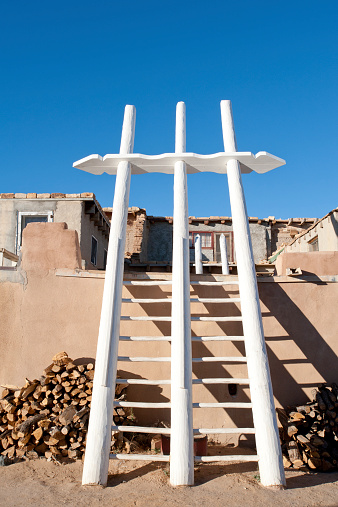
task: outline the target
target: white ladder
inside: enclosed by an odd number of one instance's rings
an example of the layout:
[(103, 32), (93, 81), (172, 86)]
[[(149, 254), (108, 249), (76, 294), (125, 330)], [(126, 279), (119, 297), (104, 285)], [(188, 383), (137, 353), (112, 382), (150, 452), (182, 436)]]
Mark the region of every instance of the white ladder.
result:
[[(193, 428), (193, 435), (224, 434), (255, 434), (255, 427), (237, 427), (205, 428)], [(258, 461), (258, 455), (249, 454), (241, 455), (194, 456), (194, 462), (202, 462)], [(171, 435), (171, 428), (128, 425), (113, 425), (111, 429), (115, 431)], [(222, 377), (223, 378), (200, 378), (192, 379), (192, 385), (205, 385), (228, 384), (249, 385), (249, 378), (244, 378)], [(110, 455), (110, 459), (135, 460), (169, 461), (170, 455), (148, 454), (132, 454), (119, 453)], [(196, 402), (192, 404), (193, 409), (202, 408), (220, 408), (224, 409), (235, 408), (251, 408), (252, 404), (248, 402), (216, 402), (210, 403)], [(231, 363), (246, 363), (246, 357), (240, 356), (206, 356), (192, 358), (192, 363), (208, 363), (212, 362)], [(171, 408), (171, 402), (159, 403), (150, 402), (114, 401), (114, 407), (137, 408)], [(119, 379), (115, 383), (125, 385), (139, 385), (158, 386), (171, 384), (171, 379), (156, 380), (140, 378)], [(236, 336), (218, 335), (216, 336), (192, 336), (192, 342), (244, 342), (244, 335)], [(120, 341), (127, 342), (171, 342), (171, 336), (120, 336)], [(240, 297), (217, 298), (191, 297), (190, 304), (198, 303), (229, 304), (240, 303)], [(158, 357), (118, 356), (118, 360), (124, 362), (170, 362), (172, 357)], [(160, 303), (172, 303), (172, 298), (123, 298), (121, 303), (149, 304)], [(243, 319), (237, 316), (217, 317), (196, 317), (192, 316), (191, 322), (237, 322)], [(162, 316), (139, 316), (131, 317), (123, 314), (121, 321), (131, 320), (135, 322), (149, 321), (153, 322), (160, 321), (170, 321), (172, 317)], [(237, 280), (225, 280), (223, 281), (191, 281), (190, 286), (214, 286), (239, 285)], [(140, 285), (145, 286), (150, 285), (154, 286), (171, 285), (172, 281), (126, 281), (123, 285)]]
[[(87, 439), (83, 476), (83, 484), (106, 484), (111, 440), (111, 422), (113, 418), (113, 398), (115, 391), (122, 295), (124, 253), (131, 172), (161, 172), (174, 174), (174, 209), (172, 299), (172, 316), (165, 319), (171, 321), (172, 331), (171, 348), (173, 357), (171, 379), (171, 430), (170, 481), (172, 485), (192, 485), (194, 481), (192, 381), (190, 294), (188, 206), (187, 201), (187, 172), (212, 171), (220, 173), (227, 173), (235, 243), (242, 315), (236, 318), (242, 321), (245, 340), (247, 366), (250, 380), (250, 392), (261, 481), (263, 485), (281, 487), (285, 486), (285, 479), (260, 309), (254, 261), (244, 195), (241, 178), (241, 171), (248, 172), (252, 170), (263, 173), (286, 162), (265, 152), (259, 152), (256, 156), (248, 152), (237, 152), (230, 101), (221, 101), (221, 108), (224, 148), (224, 154), (200, 155), (186, 153), (185, 138), (185, 103), (178, 103), (176, 114), (176, 134), (175, 153), (152, 156), (133, 154), (135, 122), (135, 107), (126, 105), (121, 141), (120, 154), (103, 156), (92, 155), (75, 163), (74, 166), (99, 175), (104, 171), (117, 174), (100, 325), (91, 410)], [(198, 317), (200, 321), (208, 321), (209, 317)], [(218, 322), (225, 322), (227, 317), (219, 317)], [(194, 359), (203, 362), (205, 358)]]

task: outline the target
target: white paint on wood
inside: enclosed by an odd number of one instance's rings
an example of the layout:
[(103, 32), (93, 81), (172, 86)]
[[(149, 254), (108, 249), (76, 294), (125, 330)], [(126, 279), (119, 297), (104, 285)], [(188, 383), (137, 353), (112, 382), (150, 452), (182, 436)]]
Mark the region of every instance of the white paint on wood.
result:
[(202, 321), (221, 322), (241, 321), (242, 321), (242, 316), (237, 316), (217, 317), (206, 317), (200, 316), (202, 317), (196, 317), (194, 316), (190, 318), (193, 321)]
[(121, 320), (126, 321), (171, 321), (171, 317), (169, 316), (121, 316)]
[(202, 255), (201, 242), (201, 238), (199, 234), (195, 236), (194, 246), (195, 248), (195, 272), (198, 276), (203, 274)]
[(232, 357), (226, 356), (222, 357), (208, 356), (204, 357), (193, 358), (191, 362), (247, 362), (247, 358), (242, 356), (238, 357), (236, 356)]
[(248, 385), (249, 383), (249, 379), (237, 378), (202, 378), (200, 379), (193, 379), (192, 382), (194, 384), (244, 384)]
[(131, 426), (126, 426), (122, 425), (120, 426), (112, 426), (111, 429), (112, 431), (133, 432), (155, 434), (169, 434), (170, 436), (171, 430), (170, 428), (156, 427)]
[[(120, 324), (125, 245), (131, 171), (130, 163), (123, 161), (118, 164), (113, 206), (108, 253), (99, 332), (92, 400), (83, 472), (82, 484), (97, 484), (106, 485), (107, 481), (111, 438), (111, 426), (113, 415), (113, 398), (114, 400)], [(136, 112), (134, 106), (127, 105), (125, 110), (120, 149), (120, 154), (127, 154), (133, 150)]]
[(226, 239), (224, 234), (220, 234), (220, 250), (221, 254), (222, 270), (222, 274), (227, 275), (229, 275), (229, 267), (227, 253)]
[(171, 361), (171, 357), (138, 357), (122, 356), (118, 356), (118, 361), (131, 362), (169, 362)]
[(135, 378), (137, 379), (117, 379), (116, 382), (118, 384), (124, 384), (145, 385), (170, 385), (172, 380), (168, 379), (153, 380), (145, 379), (139, 379)]
[[(189, 235), (187, 185), (186, 163), (178, 159), (174, 166), (174, 204), (173, 229), (172, 307), (172, 335), (171, 350), (172, 357), (171, 368), (171, 425), (170, 482), (172, 486), (192, 485), (194, 480), (193, 434), (192, 385), (191, 323), (190, 318), (190, 278)], [(182, 153), (186, 151), (185, 117), (185, 104), (181, 102), (177, 104), (176, 119), (175, 153)]]
[(256, 455), (228, 455), (224, 456), (220, 455), (215, 455), (217, 456), (195, 456), (195, 462), (245, 462), (255, 462), (259, 460), (259, 457)]
[(263, 173), (284, 165), (285, 161), (264, 151), (255, 154), (249, 152), (224, 152), (208, 155), (204, 155), (192, 153), (180, 152), (157, 155), (131, 154), (127, 156), (119, 154), (108, 154), (103, 157), (99, 155), (95, 154), (86, 157), (74, 163), (72, 167), (97, 175), (105, 173), (114, 175), (120, 161), (126, 161), (130, 163), (132, 167), (132, 174), (156, 173), (173, 174), (176, 162), (181, 161), (187, 165), (186, 169), (188, 174), (203, 172), (210, 172), (224, 174), (227, 172), (227, 163), (231, 158), (239, 161), (242, 173), (249, 173), (253, 171), (259, 173)]
[(128, 401), (130, 402), (124, 401), (114, 401), (114, 406), (119, 407), (124, 407), (145, 408), (168, 408), (172, 407), (170, 402), (161, 402), (157, 403), (153, 402), (136, 402)]
[[(285, 477), (278, 431), (269, 369), (263, 330), (253, 255), (245, 200), (239, 164), (236, 158), (232, 158), (227, 164), (228, 181), (237, 261), (239, 281), (244, 334), (253, 411), (254, 424), (256, 431), (256, 441), (261, 481), (264, 486), (285, 485)], [(221, 101), (221, 108), (224, 148), (224, 152), (235, 152), (237, 148), (230, 101)]]
[(234, 427), (236, 428), (204, 428), (194, 429), (194, 434), (254, 434), (256, 429), (252, 428), (240, 428)]
[(195, 402), (197, 403), (193, 403), (193, 408), (252, 408), (252, 403), (248, 402), (220, 402), (208, 403), (200, 402), (202, 403)]
[(169, 455), (163, 455), (157, 454), (153, 455), (147, 454), (124, 454), (120, 453), (122, 454), (110, 454), (110, 459), (125, 460), (149, 461), (162, 461), (167, 462), (171, 459)]

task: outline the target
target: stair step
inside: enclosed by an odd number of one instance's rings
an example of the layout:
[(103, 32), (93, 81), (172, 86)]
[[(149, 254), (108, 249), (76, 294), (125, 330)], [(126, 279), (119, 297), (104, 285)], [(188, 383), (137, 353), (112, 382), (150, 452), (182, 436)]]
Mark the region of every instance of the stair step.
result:
[(237, 378), (204, 378), (202, 379), (192, 379), (192, 384), (240, 384), (249, 385), (249, 379)]
[(139, 385), (166, 385), (171, 384), (171, 380), (165, 379), (167, 380), (157, 380), (139, 379), (135, 378), (137, 379), (116, 379), (116, 383), (119, 384), (128, 384)]
[(118, 356), (118, 361), (129, 362), (169, 362), (171, 361), (171, 357), (140, 357), (122, 356)]
[(195, 462), (226, 462), (243, 461), (248, 462), (255, 461), (255, 462), (259, 460), (259, 459), (258, 455), (230, 455), (222, 456), (219, 455), (215, 456), (195, 456), (194, 459)]
[(125, 460), (132, 460), (153, 461), (162, 461), (169, 462), (170, 456), (171, 455), (165, 455), (157, 454), (153, 455), (149, 454), (150, 455), (144, 454), (110, 454), (109, 457), (110, 459)]
[(193, 357), (192, 362), (247, 362), (247, 358), (242, 356), (228, 357), (227, 357), (226, 357), (204, 356), (206, 357), (200, 357), (194, 358)]
[(170, 402), (162, 402), (158, 403), (150, 402), (144, 402), (118, 401), (114, 401), (114, 407), (122, 407), (143, 408), (168, 408), (172, 407)]
[(193, 408), (251, 408), (253, 403), (249, 402), (217, 402), (207, 403), (201, 402), (203, 403), (193, 403)]
[(112, 426), (111, 429), (112, 431), (133, 432), (137, 433), (158, 434), (169, 434), (170, 436), (171, 430), (172, 429), (168, 428), (149, 427), (137, 426), (125, 426), (121, 425), (123, 426)]
[(129, 299), (127, 298), (123, 298), (122, 301), (122, 303), (135, 303), (142, 304), (147, 303), (145, 304), (152, 303), (165, 303), (172, 302), (172, 298), (159, 298), (155, 299), (137, 298), (133, 298)]

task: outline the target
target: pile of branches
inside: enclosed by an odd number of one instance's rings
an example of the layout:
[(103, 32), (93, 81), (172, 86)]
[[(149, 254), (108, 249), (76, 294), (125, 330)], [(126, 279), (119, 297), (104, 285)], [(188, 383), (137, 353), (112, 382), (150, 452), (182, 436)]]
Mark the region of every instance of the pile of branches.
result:
[(313, 401), (300, 406), (287, 407), (285, 410), (281, 409), (277, 409), (278, 416), (282, 426), (280, 433), (284, 464), (286, 467), (301, 468), (305, 466), (318, 471), (330, 471), (338, 468), (338, 387), (334, 382), (330, 387), (324, 384), (312, 391)]
[[(30, 380), (26, 379), (26, 384), (21, 388), (10, 386), (5, 386), (0, 399), (0, 454), (8, 458), (35, 458), (42, 456), (52, 459), (82, 459), (84, 452), (92, 394), (94, 367), (92, 363), (77, 365), (68, 356), (64, 351), (53, 357), (52, 363), (44, 371), (42, 376), (38, 379)], [(133, 424), (134, 418), (132, 412), (128, 409), (117, 408), (114, 412), (114, 424), (127, 425)], [(124, 392), (127, 386), (117, 385), (115, 399), (123, 400), (127, 397)], [(116, 434), (112, 441), (112, 445), (118, 444), (121, 449), (126, 443), (126, 439)]]

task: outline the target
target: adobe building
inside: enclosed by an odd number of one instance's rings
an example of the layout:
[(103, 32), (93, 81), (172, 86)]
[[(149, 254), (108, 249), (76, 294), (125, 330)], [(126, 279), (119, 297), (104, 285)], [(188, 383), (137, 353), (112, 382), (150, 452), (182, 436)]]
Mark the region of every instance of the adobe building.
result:
[(77, 232), (82, 258), (82, 264), (85, 269), (105, 269), (110, 226), (107, 218), (94, 194), (89, 192), (78, 194), (48, 193), (39, 194), (35, 193), (1, 193), (0, 198), (0, 247), (3, 257), (3, 266), (11, 266), (21, 252), (23, 231), (29, 223), (38, 222), (49, 222), (66, 223), (68, 228)]

